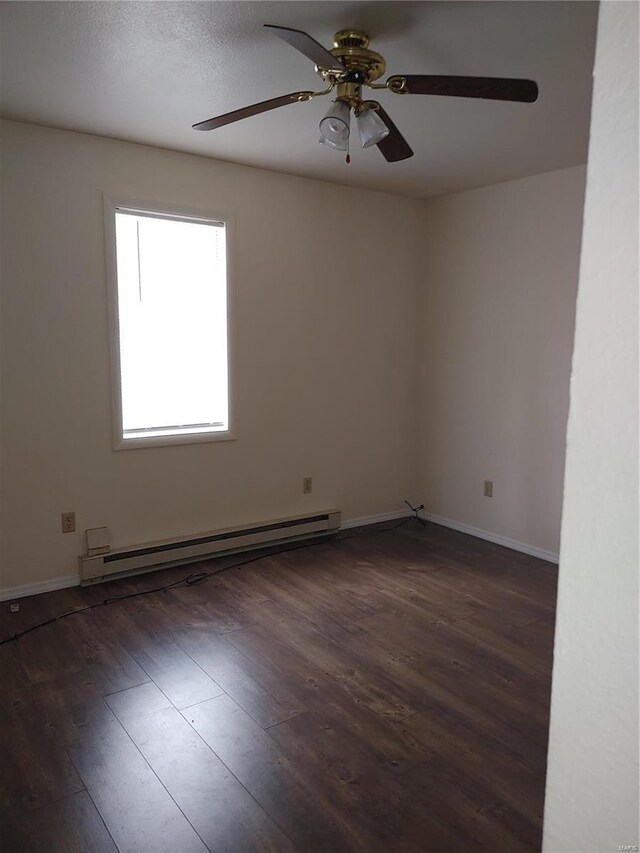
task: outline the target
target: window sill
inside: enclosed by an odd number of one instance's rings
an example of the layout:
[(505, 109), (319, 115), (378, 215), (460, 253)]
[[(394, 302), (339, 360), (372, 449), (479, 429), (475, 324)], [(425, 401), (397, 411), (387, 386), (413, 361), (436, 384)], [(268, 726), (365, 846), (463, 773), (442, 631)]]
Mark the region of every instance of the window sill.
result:
[(127, 439), (121, 438), (114, 440), (113, 450), (126, 450), (143, 448), (148, 447), (155, 447), (224, 441), (232, 441), (237, 439), (236, 435), (230, 431), (153, 436), (136, 437)]

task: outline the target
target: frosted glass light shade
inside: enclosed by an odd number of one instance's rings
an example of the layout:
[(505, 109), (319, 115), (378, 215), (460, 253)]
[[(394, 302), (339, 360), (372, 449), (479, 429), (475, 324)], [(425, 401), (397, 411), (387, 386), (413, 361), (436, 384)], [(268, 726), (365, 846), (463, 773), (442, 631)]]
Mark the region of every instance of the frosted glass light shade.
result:
[(321, 140), (329, 144), (333, 143), (333, 147), (339, 148), (343, 151), (350, 133), (350, 108), (348, 104), (343, 101), (334, 101), (322, 120), (319, 125)]
[(347, 151), (347, 142), (346, 138), (339, 142), (334, 142), (327, 138), (321, 136), (319, 140), (320, 144), (324, 145), (332, 149), (336, 150)]
[(357, 124), (362, 146), (363, 148), (372, 146), (384, 139), (390, 133), (388, 128), (374, 109), (366, 109), (357, 116)]

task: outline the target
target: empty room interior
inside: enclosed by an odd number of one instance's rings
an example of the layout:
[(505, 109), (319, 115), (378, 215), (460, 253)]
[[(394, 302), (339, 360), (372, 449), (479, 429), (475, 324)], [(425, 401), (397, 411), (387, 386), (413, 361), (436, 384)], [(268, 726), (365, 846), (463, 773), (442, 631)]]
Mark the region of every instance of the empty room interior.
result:
[(17, 2), (0, 3), (1, 226), (0, 383), (0, 850), (4, 853), (606, 853), (638, 849), (638, 5), (637, 1), (303, 2)]

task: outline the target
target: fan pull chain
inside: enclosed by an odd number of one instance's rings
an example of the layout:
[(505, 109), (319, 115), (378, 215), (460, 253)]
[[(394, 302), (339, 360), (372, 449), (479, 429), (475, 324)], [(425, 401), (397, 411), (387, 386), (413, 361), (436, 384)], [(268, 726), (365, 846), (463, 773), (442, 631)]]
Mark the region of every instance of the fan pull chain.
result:
[(350, 134), (347, 138), (347, 149), (346, 160), (346, 164), (350, 164), (351, 160), (349, 151), (350, 139)]

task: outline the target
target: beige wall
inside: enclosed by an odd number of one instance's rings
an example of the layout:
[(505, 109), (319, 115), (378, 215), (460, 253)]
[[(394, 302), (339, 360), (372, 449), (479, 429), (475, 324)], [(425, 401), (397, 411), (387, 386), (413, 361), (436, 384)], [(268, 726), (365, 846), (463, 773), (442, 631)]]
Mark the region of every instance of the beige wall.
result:
[(601, 3), (597, 41), (583, 245), (577, 307), (563, 512), (543, 849), (548, 853), (607, 853), (639, 845), (638, 732), (638, 570), (638, 4), (623, 2)]
[[(521, 543), (552, 557), (558, 550), (569, 380), (583, 204), (584, 167), (577, 167), (436, 199), (426, 203), (420, 309), (420, 497), (429, 513)], [(483, 497), (483, 480), (494, 481), (493, 498)]]
[[(548, 553), (557, 551), (565, 430), (584, 172), (580, 167), (424, 202), (327, 184), (106, 139), (5, 122), (3, 146), (2, 229), (2, 589), (74, 576), (87, 527), (108, 525), (115, 547), (337, 505), (348, 519), (403, 510), (403, 498), (425, 502), (429, 512)], [(229, 213), (236, 218), (237, 441), (112, 451), (102, 192)], [(75, 509), (79, 533), (61, 535), (59, 515)], [(482, 497), (482, 480), (495, 480), (494, 498)], [(301, 478), (314, 477), (313, 495), (301, 495)]]
[[(412, 480), (417, 408), (415, 396), (415, 317), (418, 202), (306, 180), (106, 139), (10, 123), (4, 125), (2, 207), (2, 392), (2, 588), (77, 575), (76, 556), (84, 551), (84, 533), (61, 535), (60, 512), (76, 510), (78, 530), (107, 524), (116, 547), (336, 505), (348, 518), (401, 510)], [(237, 441), (120, 451), (112, 451), (102, 192), (224, 211), (236, 218)], [(314, 477), (314, 494), (302, 496), (302, 477)]]

